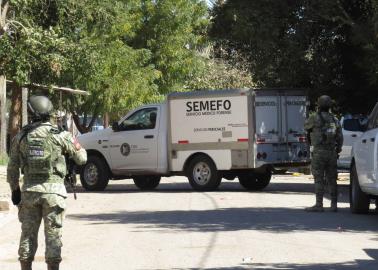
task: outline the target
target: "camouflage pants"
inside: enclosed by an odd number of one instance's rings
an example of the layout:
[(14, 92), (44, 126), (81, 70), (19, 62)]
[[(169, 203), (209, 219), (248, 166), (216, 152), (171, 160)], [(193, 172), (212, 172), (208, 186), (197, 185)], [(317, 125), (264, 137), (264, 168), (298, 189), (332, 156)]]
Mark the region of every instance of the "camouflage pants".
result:
[(62, 224), (65, 207), (65, 201), (63, 197), (56, 194), (49, 194), (34, 192), (22, 192), (22, 199), (19, 208), (19, 219), (22, 224), (22, 230), (19, 249), (19, 261), (33, 261), (38, 245), (38, 233), (42, 218), (44, 221), (44, 228), (46, 248), (45, 255), (45, 259), (47, 263), (61, 262), (61, 250), (62, 244), (61, 240), (62, 232)]
[(328, 186), (331, 200), (337, 200), (337, 155), (335, 151), (325, 150), (314, 150), (311, 163), (311, 168), (315, 183), (315, 193), (320, 196), (323, 196), (325, 191), (325, 187)]

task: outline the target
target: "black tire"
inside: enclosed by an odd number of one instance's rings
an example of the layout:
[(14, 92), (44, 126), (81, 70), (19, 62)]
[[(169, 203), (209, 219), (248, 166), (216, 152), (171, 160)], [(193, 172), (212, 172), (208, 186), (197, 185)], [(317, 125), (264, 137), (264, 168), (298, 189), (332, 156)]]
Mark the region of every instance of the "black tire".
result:
[(264, 173), (260, 173), (252, 172), (245, 174), (240, 175), (238, 176), (239, 180), (239, 182), (244, 188), (248, 190), (252, 190), (256, 191), (264, 189), (265, 187), (269, 185), (271, 179), (272, 173), (269, 169)]
[(350, 209), (352, 213), (361, 214), (365, 214), (369, 212), (370, 199), (368, 195), (362, 191), (360, 185), (359, 186), (358, 176), (356, 168), (355, 163), (353, 163), (351, 168), (350, 175)]
[(161, 177), (159, 176), (137, 176), (133, 178), (133, 180), (136, 186), (141, 190), (152, 190), (156, 188), (159, 185)]
[(80, 174), (80, 180), (82, 185), (86, 190), (93, 191), (100, 191), (104, 190), (107, 186), (109, 181), (109, 171), (107, 165), (104, 160), (100, 157), (96, 156), (89, 156), (86, 164), (81, 167)]
[(214, 163), (208, 156), (202, 155), (198, 155), (191, 160), (186, 170), (188, 179), (190, 184), (192, 188), (198, 191), (210, 191), (214, 190), (218, 188), (221, 182), (221, 176), (216, 167)]

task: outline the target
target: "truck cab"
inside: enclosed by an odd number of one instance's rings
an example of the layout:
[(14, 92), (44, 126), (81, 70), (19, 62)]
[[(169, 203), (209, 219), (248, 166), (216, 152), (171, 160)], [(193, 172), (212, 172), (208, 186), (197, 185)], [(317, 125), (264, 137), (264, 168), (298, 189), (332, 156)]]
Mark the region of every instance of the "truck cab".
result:
[(373, 110), (369, 116), (367, 126), (360, 137), (358, 137), (353, 145), (352, 152), (352, 158), (350, 172), (350, 208), (353, 213), (367, 213), (369, 209), (371, 199), (377, 199), (378, 193), (378, 101)]

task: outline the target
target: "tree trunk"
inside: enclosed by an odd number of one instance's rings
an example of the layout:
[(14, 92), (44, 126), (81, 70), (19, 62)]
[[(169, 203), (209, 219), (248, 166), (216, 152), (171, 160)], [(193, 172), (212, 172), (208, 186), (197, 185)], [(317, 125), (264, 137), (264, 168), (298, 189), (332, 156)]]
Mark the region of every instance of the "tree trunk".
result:
[(85, 127), (87, 126), (81, 125), (79, 116), (76, 113), (72, 112), (72, 114), (73, 120), (79, 132), (83, 134), (88, 132), (89, 130)]
[(94, 124), (97, 117), (98, 117), (98, 113), (94, 113), (90, 122), (88, 125), (84, 124), (86, 121), (86, 119), (82, 125), (80, 122), (80, 120), (79, 115), (78, 115), (74, 112), (72, 112), (74, 122), (79, 132), (83, 134), (83, 133), (87, 133), (87, 132), (91, 131), (92, 128)]
[(9, 126), (10, 140), (12, 140), (17, 134), (20, 130), (21, 124), (22, 102), (22, 88), (19, 86), (15, 84), (12, 85), (11, 98), (11, 103), (9, 121)]
[(103, 122), (104, 128), (108, 128), (109, 126), (109, 114), (107, 113), (104, 114)]

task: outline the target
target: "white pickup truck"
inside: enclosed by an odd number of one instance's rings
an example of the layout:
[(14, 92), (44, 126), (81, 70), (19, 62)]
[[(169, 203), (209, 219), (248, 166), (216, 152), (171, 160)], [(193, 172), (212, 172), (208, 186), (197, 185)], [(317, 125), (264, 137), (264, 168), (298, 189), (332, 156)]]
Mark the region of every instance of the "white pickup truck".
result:
[(186, 175), (193, 189), (204, 191), (217, 189), (223, 178), (232, 180), (238, 177), (241, 185), (247, 189), (258, 190), (265, 188), (270, 182), (271, 172), (274, 167), (286, 168), (294, 166), (306, 166), (310, 161), (310, 153), (304, 130), (304, 123), (307, 113), (307, 99), (306, 92), (302, 90), (266, 89), (268, 90), (234, 90), (200, 91), (169, 94), (165, 103), (145, 105), (130, 112), (119, 121), (113, 124), (112, 128), (85, 134), (77, 138), (88, 153), (88, 162), (81, 169), (81, 182), (86, 190), (104, 190), (110, 179), (132, 178), (139, 189), (153, 189), (158, 186), (161, 176)]
[(350, 208), (353, 213), (368, 213), (371, 199), (378, 199), (378, 102), (369, 117), (366, 129), (358, 138), (354, 143), (352, 150), (352, 159), (350, 173)]

